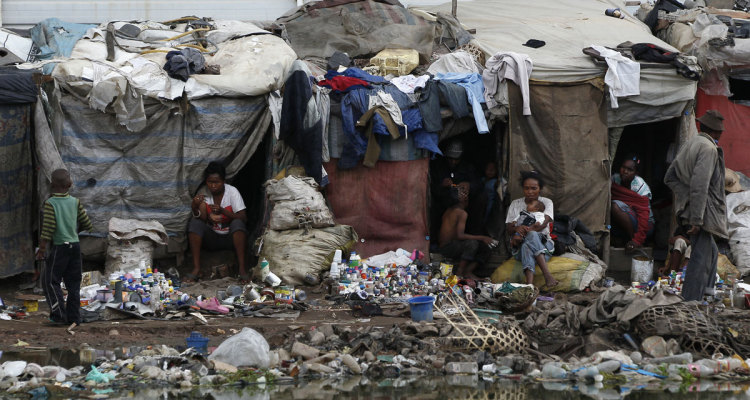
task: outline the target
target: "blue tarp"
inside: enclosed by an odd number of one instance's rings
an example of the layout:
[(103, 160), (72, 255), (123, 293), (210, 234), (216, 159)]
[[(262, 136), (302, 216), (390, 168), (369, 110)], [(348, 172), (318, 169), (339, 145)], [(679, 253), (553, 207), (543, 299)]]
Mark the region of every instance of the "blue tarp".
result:
[(0, 197), (0, 279), (33, 269), (34, 255), (32, 237), (32, 229), (34, 222), (32, 206), (33, 194), (33, 176), (31, 150), (31, 104), (2, 104), (0, 108), (0, 141)]
[[(48, 60), (57, 57), (69, 57), (76, 43), (86, 32), (90, 28), (96, 27), (98, 25), (90, 24), (82, 24), (66, 22), (60, 20), (56, 18), (48, 18), (35, 25), (30, 31), (32, 40), (39, 50), (39, 54), (35, 57), (40, 60)], [(54, 68), (56, 64), (46, 64), (43, 70), (45, 74), (50, 74)]]

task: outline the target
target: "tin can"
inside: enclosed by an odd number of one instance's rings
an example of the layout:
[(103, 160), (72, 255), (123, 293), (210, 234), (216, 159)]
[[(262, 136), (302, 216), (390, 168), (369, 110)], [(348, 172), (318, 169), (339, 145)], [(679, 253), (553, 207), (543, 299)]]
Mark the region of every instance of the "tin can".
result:
[(278, 286), (274, 291), (274, 296), (276, 303), (292, 303), (294, 300), (294, 288), (286, 286)]
[(260, 295), (256, 288), (253, 287), (249, 289), (251, 290), (244, 292), (246, 293), (246, 297), (250, 299), (251, 302), (260, 298)]
[(607, 288), (614, 286), (615, 280), (612, 278), (605, 278), (604, 281), (604, 287), (608, 287)]

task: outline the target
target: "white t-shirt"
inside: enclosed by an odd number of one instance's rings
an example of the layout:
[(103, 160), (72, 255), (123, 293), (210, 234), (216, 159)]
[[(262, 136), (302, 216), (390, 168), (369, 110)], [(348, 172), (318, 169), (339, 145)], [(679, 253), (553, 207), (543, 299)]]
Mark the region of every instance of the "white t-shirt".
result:
[[(512, 201), (507, 211), (505, 224), (516, 221), (521, 211), (526, 210), (527, 206), (525, 202), (525, 198), (519, 198)], [(545, 208), (544, 215), (549, 216), (553, 221), (554, 217), (554, 213), (553, 202), (549, 199), (541, 196), (537, 199), (544, 204)], [(540, 232), (549, 238), (550, 238), (549, 224)]]
[[(225, 187), (220, 206), (234, 213), (238, 213), (246, 208), (241, 195), (235, 187), (225, 183), (224, 187)], [(222, 216), (222, 221), (218, 223), (213, 223), (212, 228), (218, 234), (229, 234), (229, 227), (231, 220), (225, 216)], [(213, 196), (207, 188), (203, 188), (203, 193), (206, 197), (205, 198), (206, 202), (209, 206), (214, 204)]]

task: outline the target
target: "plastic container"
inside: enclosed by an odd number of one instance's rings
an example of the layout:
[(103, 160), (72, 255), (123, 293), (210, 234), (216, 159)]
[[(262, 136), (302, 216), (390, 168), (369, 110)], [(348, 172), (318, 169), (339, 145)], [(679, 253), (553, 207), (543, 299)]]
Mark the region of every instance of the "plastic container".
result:
[(268, 276), (270, 273), (270, 269), (269, 262), (264, 258), (263, 257), (260, 264), (260, 268), (261, 280), (265, 281)]
[(435, 298), (431, 296), (420, 296), (409, 299), (409, 302), (411, 313), (412, 320), (415, 322), (426, 321), (433, 321), (433, 305)]
[(398, 76), (407, 75), (419, 65), (419, 54), (416, 50), (410, 49), (384, 49), (370, 60), (370, 64), (378, 67), (378, 75), (384, 76), (391, 74)]
[(566, 379), (569, 373), (564, 369), (558, 366), (553, 363), (548, 363), (543, 366), (542, 373), (543, 378), (548, 379)]
[(207, 346), (209, 338), (202, 336), (199, 332), (193, 331), (187, 339), (186, 337), (186, 343), (188, 348), (194, 348), (201, 354), (207, 354)]
[(631, 282), (646, 282), (650, 281), (653, 274), (653, 266), (654, 260), (644, 251), (639, 249), (639, 254), (632, 258), (631, 267)]

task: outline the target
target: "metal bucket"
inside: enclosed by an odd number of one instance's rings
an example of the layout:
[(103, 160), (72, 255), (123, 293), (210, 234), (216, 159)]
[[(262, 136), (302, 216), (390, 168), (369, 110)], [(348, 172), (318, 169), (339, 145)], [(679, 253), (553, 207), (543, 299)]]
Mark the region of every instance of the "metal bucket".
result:
[(644, 250), (639, 249), (635, 255), (631, 258), (631, 282), (647, 282), (651, 280), (653, 275), (653, 269), (654, 261)]

